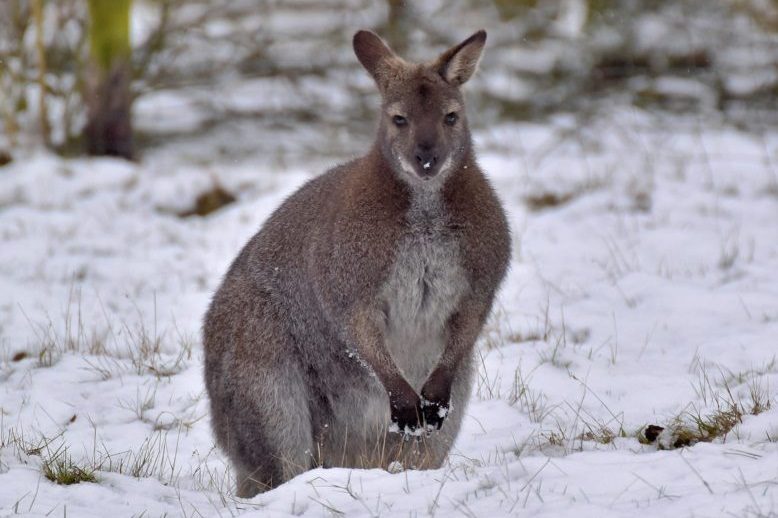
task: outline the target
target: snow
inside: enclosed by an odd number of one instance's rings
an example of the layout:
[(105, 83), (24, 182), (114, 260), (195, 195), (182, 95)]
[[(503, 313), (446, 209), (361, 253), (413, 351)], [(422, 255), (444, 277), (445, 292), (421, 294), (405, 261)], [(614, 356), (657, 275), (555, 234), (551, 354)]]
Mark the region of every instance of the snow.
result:
[[(0, 513), (37, 516), (177, 515), (316, 516), (335, 514), (374, 516), (413, 515), (631, 517), (639, 513), (656, 516), (774, 516), (778, 515), (778, 247), (778, 132), (748, 132), (716, 122), (678, 115), (659, 119), (643, 111), (616, 108), (586, 123), (561, 115), (543, 123), (505, 124), (476, 134), (481, 160), (507, 209), (514, 239), (512, 266), (478, 348), (479, 375), (467, 410), (462, 432), (445, 467), (432, 471), (316, 469), (250, 501), (233, 497), (231, 473), (223, 455), (214, 448), (203, 381), (199, 327), (210, 297), (237, 251), (288, 194), (333, 163), (329, 157), (277, 162), (253, 155), (203, 154), (174, 142), (150, 152), (137, 164), (108, 159), (66, 159), (38, 151), (19, 154), (0, 174)], [(734, 400), (745, 410), (742, 421), (723, 437), (679, 449), (663, 449), (637, 440), (646, 424), (672, 427), (714, 414)], [(97, 482), (58, 486), (41, 475), (42, 462), (63, 447), (76, 465), (96, 467)], [(200, 192), (217, 183), (236, 193), (239, 201), (207, 217), (179, 218)], [(229, 103), (253, 98), (254, 83), (247, 83)], [(162, 94), (148, 104), (147, 124), (167, 99)], [(769, 407), (751, 416), (754, 397)], [(199, 125), (199, 119), (182, 119), (176, 125)]]

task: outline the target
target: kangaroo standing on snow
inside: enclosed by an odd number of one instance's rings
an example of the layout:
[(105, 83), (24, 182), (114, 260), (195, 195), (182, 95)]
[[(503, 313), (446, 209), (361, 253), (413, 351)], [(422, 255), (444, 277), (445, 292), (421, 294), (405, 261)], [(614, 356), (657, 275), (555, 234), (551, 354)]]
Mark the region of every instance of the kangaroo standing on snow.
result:
[(505, 215), (487, 179), (476, 163), (460, 88), (474, 73), (487, 37), (481, 30), (429, 63), (411, 64), (398, 57), (373, 32), (358, 31), (353, 39), (354, 52), (375, 80), (383, 99), (376, 142), (365, 156), (333, 169), (307, 183), (283, 203), (237, 256), (213, 299), (204, 322), (205, 374), (216, 438), (235, 466), (239, 495), (247, 497), (276, 486), (315, 466), (385, 467), (397, 460), (406, 468), (437, 468), (442, 464), (460, 428), (472, 385), (474, 344), (488, 314), (509, 261), (510, 239)]

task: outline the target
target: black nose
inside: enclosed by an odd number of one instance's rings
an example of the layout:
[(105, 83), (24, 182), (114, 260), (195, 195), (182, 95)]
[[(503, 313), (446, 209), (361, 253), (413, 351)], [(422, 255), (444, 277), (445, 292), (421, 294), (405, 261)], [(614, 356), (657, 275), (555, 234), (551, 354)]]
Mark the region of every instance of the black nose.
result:
[(416, 148), (415, 158), (424, 171), (428, 171), (432, 170), (438, 161), (438, 157), (436, 151), (431, 146), (419, 145)]

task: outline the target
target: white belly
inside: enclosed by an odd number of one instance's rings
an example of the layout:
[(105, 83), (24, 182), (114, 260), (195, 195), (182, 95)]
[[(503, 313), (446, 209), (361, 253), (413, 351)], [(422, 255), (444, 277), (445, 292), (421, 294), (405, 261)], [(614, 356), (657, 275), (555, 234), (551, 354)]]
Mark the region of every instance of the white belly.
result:
[(383, 297), (387, 313), (386, 341), (396, 363), (412, 386), (419, 390), (437, 361), (445, 345), (447, 320), (455, 310), (468, 286), (460, 258), (459, 247), (455, 237), (443, 228), (420, 228), (408, 234), (399, 245), (395, 263), (383, 291)]

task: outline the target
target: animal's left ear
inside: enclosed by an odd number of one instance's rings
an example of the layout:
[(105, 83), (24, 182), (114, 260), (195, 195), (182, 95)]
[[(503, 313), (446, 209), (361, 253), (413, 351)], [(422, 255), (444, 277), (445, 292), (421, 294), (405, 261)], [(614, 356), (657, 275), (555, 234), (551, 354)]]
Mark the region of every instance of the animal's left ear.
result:
[(487, 35), (485, 30), (480, 30), (462, 42), (446, 51), (436, 60), (434, 65), (441, 76), (450, 84), (456, 86), (460, 86), (470, 79), (476, 69), (485, 45)]

